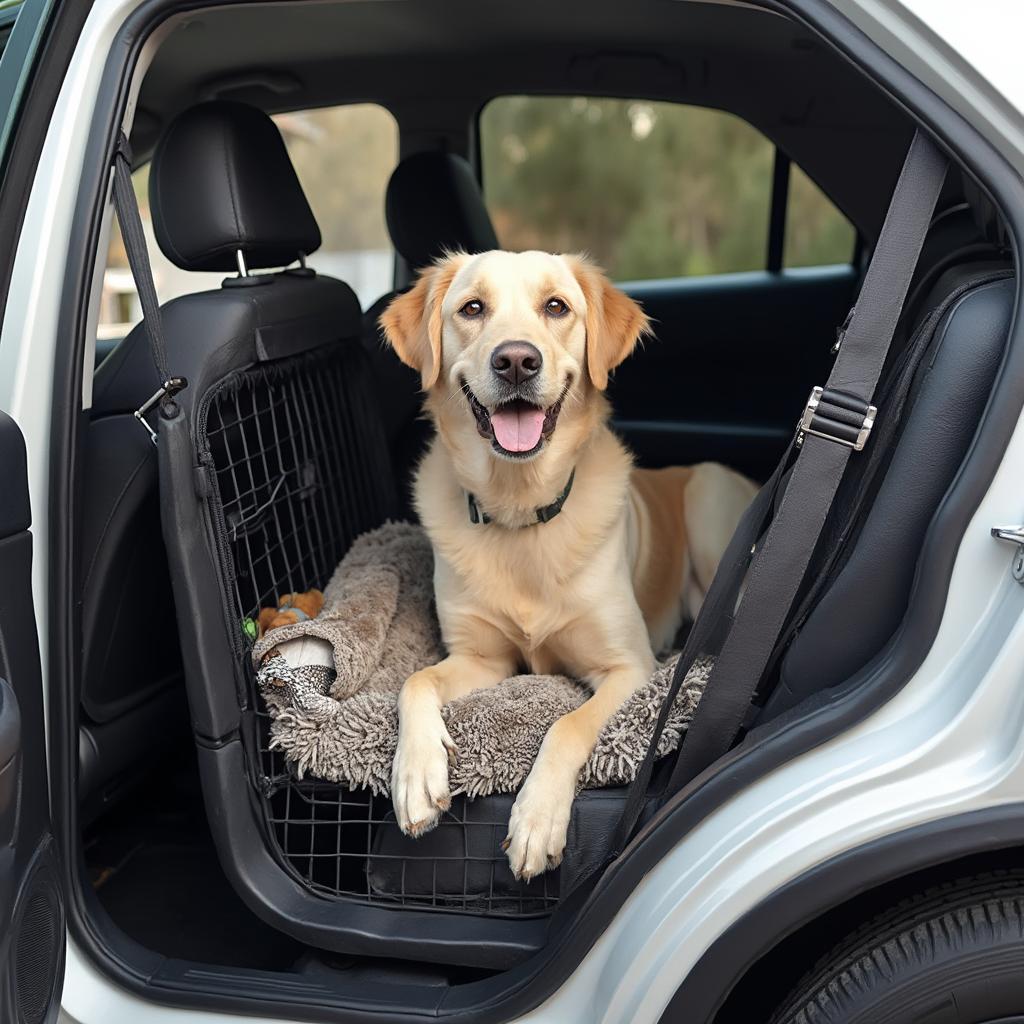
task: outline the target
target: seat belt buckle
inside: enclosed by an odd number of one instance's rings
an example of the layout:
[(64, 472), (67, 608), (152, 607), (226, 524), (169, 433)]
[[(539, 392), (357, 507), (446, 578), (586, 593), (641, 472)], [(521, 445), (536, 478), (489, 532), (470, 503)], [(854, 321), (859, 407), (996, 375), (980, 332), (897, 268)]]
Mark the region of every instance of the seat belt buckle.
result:
[(877, 408), (858, 397), (842, 391), (816, 386), (812, 390), (798, 425), (797, 436), (797, 446), (801, 445), (806, 434), (818, 436), (858, 451), (863, 449), (870, 435), (877, 413)]
[(183, 377), (171, 377), (137, 410), (133, 414), (134, 418), (138, 421), (149, 436), (152, 443), (157, 444), (158, 437), (156, 431), (150, 426), (145, 417), (149, 411), (166, 397), (172, 397), (187, 387), (187, 380)]

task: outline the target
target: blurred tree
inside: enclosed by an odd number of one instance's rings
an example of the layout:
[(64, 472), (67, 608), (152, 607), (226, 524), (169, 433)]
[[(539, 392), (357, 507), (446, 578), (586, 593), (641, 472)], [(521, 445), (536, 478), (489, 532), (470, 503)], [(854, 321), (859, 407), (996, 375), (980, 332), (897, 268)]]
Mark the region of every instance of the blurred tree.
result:
[(784, 244), (784, 265), (789, 267), (810, 266), (849, 261), (852, 257), (856, 239), (855, 231), (852, 225), (799, 167), (792, 165)]
[(274, 119), (281, 130), (297, 174), (320, 225), (325, 252), (344, 252), (391, 249), (384, 214), (385, 188), (398, 157), (398, 131), (393, 116), (384, 108), (375, 104), (356, 104), (276, 115)]
[[(480, 127), (485, 195), (503, 245), (513, 249), (586, 250), (618, 280), (731, 272), (765, 267), (774, 146), (738, 117), (718, 111), (667, 103), (607, 99), (515, 96), (495, 99), (483, 110)], [(797, 226), (786, 243), (790, 264), (848, 261), (852, 254), (852, 227), (808, 179), (794, 176), (788, 221)]]

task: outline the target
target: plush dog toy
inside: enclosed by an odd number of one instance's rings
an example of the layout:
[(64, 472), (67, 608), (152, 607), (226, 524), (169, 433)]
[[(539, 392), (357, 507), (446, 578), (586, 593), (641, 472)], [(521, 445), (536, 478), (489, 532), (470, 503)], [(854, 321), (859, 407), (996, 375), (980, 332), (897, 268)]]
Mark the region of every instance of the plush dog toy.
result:
[(290, 593), (279, 595), (277, 608), (265, 607), (260, 610), (257, 621), (258, 637), (264, 636), (268, 631), (283, 626), (315, 618), (323, 608), (324, 594), (315, 588), (302, 593)]
[[(325, 694), (336, 677), (332, 647), (326, 640), (311, 636), (286, 641), (266, 652), (261, 659), (261, 677), (265, 684), (289, 693), (295, 699), (306, 689), (318, 695)], [(247, 619), (246, 630), (252, 639), (260, 639), (272, 630), (302, 622), (307, 622), (317, 617), (324, 606), (324, 594), (316, 588), (302, 593), (287, 593), (279, 596), (277, 607), (262, 607), (255, 623)]]

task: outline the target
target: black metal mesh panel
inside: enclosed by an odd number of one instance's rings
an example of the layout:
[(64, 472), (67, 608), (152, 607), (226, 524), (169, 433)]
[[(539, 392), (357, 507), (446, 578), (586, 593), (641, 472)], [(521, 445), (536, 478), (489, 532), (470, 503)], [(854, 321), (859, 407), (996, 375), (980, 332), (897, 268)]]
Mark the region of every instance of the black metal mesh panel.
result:
[(264, 606), (276, 606), (280, 594), (323, 587), (355, 536), (382, 523), (395, 504), (387, 453), (365, 362), (355, 347), (339, 345), (317, 354), (303, 356), (239, 373), (207, 395), (199, 411), (199, 454), (214, 480), (209, 506), (216, 529), (226, 601), (236, 624), (232, 640), (247, 687), (243, 699), (249, 711), (246, 747), (252, 785), (267, 825), (268, 842), (285, 869), (319, 896), (391, 906), (524, 917), (549, 912), (557, 900), (557, 872), (523, 884), (512, 877), (500, 844), (506, 833), (510, 799), (456, 800), (436, 830), (416, 841), (402, 835), (396, 826), (389, 799), (319, 781), (295, 779), (280, 752), (269, 749), (269, 717), (258, 696), (248, 654), (252, 641), (245, 628)]

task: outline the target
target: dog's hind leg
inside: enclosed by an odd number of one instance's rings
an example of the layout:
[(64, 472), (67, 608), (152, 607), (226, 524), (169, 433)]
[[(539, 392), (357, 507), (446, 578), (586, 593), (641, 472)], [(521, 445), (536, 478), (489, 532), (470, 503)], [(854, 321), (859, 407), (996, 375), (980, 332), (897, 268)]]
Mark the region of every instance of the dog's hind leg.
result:
[(745, 510), (757, 492), (757, 487), (753, 482), (727, 467), (713, 463), (702, 463), (692, 468), (691, 476), (685, 491), (684, 513), (693, 576), (684, 589), (684, 606), (691, 617), (695, 619), (721, 559)]

